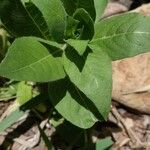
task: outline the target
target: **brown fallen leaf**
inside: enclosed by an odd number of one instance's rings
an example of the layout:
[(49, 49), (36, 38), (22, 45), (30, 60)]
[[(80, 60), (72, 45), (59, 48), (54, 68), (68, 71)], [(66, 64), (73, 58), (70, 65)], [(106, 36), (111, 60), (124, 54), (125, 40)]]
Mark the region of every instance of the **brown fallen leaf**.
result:
[(150, 16), (150, 3), (146, 4), (144, 4), (141, 6), (132, 11), (133, 12), (139, 12), (144, 15), (149, 16)]
[(122, 60), (113, 62), (113, 89), (112, 98), (118, 102), (119, 102), (127, 106), (138, 110), (142, 112), (144, 112), (150, 114), (150, 53), (146, 53), (135, 57)]

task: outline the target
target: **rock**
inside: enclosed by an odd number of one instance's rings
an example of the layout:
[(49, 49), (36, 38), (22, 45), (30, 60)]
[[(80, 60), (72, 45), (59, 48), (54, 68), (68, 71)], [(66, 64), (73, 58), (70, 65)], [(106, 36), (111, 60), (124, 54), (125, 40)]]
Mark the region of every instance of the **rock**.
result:
[(103, 17), (106, 17), (116, 14), (128, 11), (128, 8), (123, 5), (116, 2), (109, 2), (104, 13)]

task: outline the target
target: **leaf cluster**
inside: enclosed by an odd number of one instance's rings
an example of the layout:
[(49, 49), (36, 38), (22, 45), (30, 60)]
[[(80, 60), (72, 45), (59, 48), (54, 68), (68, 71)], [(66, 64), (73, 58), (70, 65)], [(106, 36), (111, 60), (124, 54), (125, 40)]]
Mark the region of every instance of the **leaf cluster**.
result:
[(0, 18), (3, 24), (9, 33), (14, 39), (5, 56), (0, 65), (0, 76), (6, 77), (12, 80), (23, 81), (46, 82), (48, 86), (49, 99), (57, 111), (67, 120), (73, 124), (81, 128), (89, 128), (94, 125), (96, 121), (102, 121), (106, 120), (110, 109), (111, 102), (112, 80), (112, 69), (111, 62), (115, 60), (123, 59), (128, 57), (132, 57), (138, 54), (150, 51), (150, 17), (146, 17), (135, 13), (127, 13), (104, 19), (102, 17), (103, 12), (107, 4), (107, 0), (25, 0), (0, 0)]

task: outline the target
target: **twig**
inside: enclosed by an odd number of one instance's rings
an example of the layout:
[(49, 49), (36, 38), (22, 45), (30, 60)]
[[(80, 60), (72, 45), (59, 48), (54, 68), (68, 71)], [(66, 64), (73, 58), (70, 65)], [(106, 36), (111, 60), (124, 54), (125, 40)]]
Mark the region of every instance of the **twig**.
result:
[[(34, 147), (39, 143), (41, 135), (40, 136), (40, 132), (38, 129), (36, 132), (36, 135), (31, 139), (27, 141), (23, 141), (26, 143), (22, 144), (22, 145), (19, 150), (25, 150), (30, 148), (30, 149)], [(40, 125), (41, 129), (43, 129), (47, 123), (48, 121), (48, 119), (47, 119), (43, 121), (42, 121)]]
[(138, 147), (142, 148), (140, 147), (145, 148), (150, 148), (150, 143), (143, 143), (137, 136), (131, 128), (129, 127), (128, 126), (125, 121), (119, 113), (115, 107), (112, 107), (111, 111), (115, 118), (121, 123), (125, 130), (127, 134), (130, 138), (132, 142), (132, 143), (135, 145), (131, 147), (134, 148), (140, 148)]

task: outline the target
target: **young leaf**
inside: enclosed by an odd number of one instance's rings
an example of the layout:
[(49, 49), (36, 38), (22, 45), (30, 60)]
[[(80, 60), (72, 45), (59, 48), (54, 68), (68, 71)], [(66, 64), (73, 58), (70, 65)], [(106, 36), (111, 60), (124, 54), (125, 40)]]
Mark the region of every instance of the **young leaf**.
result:
[(54, 39), (60, 42), (62, 41), (64, 37), (65, 23), (66, 17), (66, 13), (62, 3), (61, 0), (31, 0), (35, 5), (41, 12), (42, 13), (44, 18), (45, 18), (47, 24), (50, 32)]
[(89, 128), (94, 125), (94, 124), (97, 120), (93, 114), (91, 112), (89, 107), (87, 103), (87, 99), (85, 97), (70, 81), (66, 78), (64, 79), (49, 83), (49, 96), (52, 103), (56, 109), (65, 119), (69, 121), (73, 124), (81, 128)]
[(74, 38), (75, 39), (77, 35), (76, 34), (77, 27), (79, 23), (79, 21), (74, 19), (73, 17), (69, 16), (67, 16), (66, 22), (65, 35), (65, 39), (72, 38)]
[(95, 25), (95, 34), (90, 44), (93, 47), (99, 47), (99, 49), (106, 51), (108, 54), (112, 59), (112, 60), (116, 60), (134, 56), (138, 54), (150, 51), (150, 17), (143, 16), (139, 14), (133, 13), (126, 13), (128, 14), (119, 15), (106, 19), (96, 24)]
[(77, 7), (78, 8), (82, 8), (86, 10), (90, 15), (94, 22), (96, 14), (94, 6), (94, 0), (78, 0)]
[[(11, 79), (17, 80), (43, 82), (52, 81), (60, 79), (65, 77), (65, 74), (61, 60), (61, 57), (53, 57), (49, 52), (43, 45), (33, 38), (31, 37), (24, 37), (18, 39), (11, 45), (5, 58), (0, 65), (0, 75)], [(55, 54), (58, 51), (54, 51)]]
[(67, 42), (67, 43), (75, 49), (76, 49), (79, 54), (79, 55), (83, 55), (83, 54), (85, 51), (89, 41), (87, 40), (79, 40), (69, 39), (65, 41)]
[(3, 101), (8, 101), (12, 99), (16, 98), (17, 89), (16, 86), (18, 85), (13, 83), (11, 84), (7, 87), (0, 87), (0, 102)]
[(94, 24), (92, 19), (89, 15), (88, 12), (81, 8), (79, 10), (78, 8), (74, 14), (74, 17), (75, 19), (80, 21), (79, 26), (81, 26), (81, 27), (83, 31), (82, 31), (80, 39), (87, 40), (92, 39), (94, 34)]
[(63, 2), (64, 6), (65, 9), (67, 13), (68, 13), (71, 17), (77, 8), (77, 0), (60, 0)]
[(18, 108), (14, 111), (8, 116), (0, 122), (0, 132), (4, 131), (6, 129), (11, 126), (11, 125), (15, 123), (24, 115), (29, 113), (29, 109), (31, 109), (38, 105), (39, 104), (47, 98), (45, 95), (40, 95), (36, 96), (35, 98), (33, 98), (25, 104)]
[(77, 7), (78, 8), (82, 8), (86, 10), (90, 15), (94, 22), (95, 20), (96, 22), (99, 21), (99, 20), (102, 15), (104, 11), (106, 6), (107, 6), (108, 0), (78, 0)]
[(96, 18), (95, 22), (98, 22), (103, 14), (108, 2), (108, 0), (94, 0), (95, 7), (96, 13)]
[(18, 84), (17, 93), (17, 99), (16, 99), (19, 104), (22, 105), (32, 98), (32, 86), (31, 85), (27, 85), (25, 81), (23, 81)]
[(12, 36), (36, 36), (41, 37), (46, 39), (49, 37), (48, 32), (45, 32), (48, 30), (47, 26), (45, 26), (44, 22), (45, 22), (43, 18), (42, 19), (42, 14), (36, 9), (32, 9), (32, 13), (29, 12), (21, 2), (21, 0), (0, 0), (0, 18), (2, 22), (10, 33), (14, 35)]
[[(102, 120), (107, 118), (110, 108), (111, 99), (112, 79), (111, 61), (107, 54), (104, 52), (96, 49), (94, 53), (89, 53), (87, 57), (87, 58), (79, 56), (73, 50), (69, 49), (70, 50), (66, 50), (66, 54), (64, 56), (64, 67), (67, 74), (72, 82), (89, 98), (91, 102), (94, 106), (94, 109), (92, 109), (92, 112), (97, 111), (96, 116), (99, 120)], [(85, 60), (86, 58), (85, 64), (81, 62)]]

